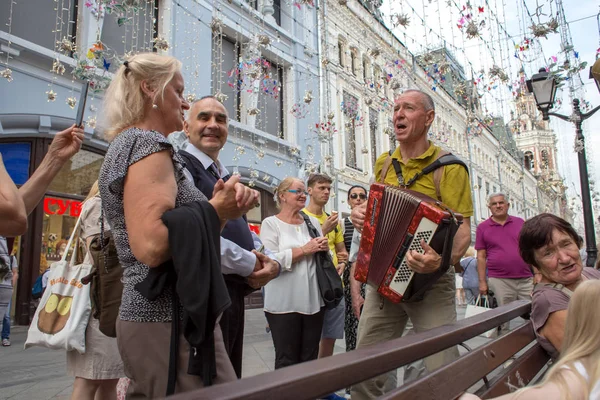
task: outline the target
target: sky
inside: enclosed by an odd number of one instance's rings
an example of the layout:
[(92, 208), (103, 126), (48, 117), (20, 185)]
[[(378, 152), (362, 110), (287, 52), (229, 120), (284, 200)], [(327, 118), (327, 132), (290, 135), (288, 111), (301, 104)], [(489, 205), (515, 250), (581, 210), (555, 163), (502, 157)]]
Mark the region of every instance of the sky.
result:
[[(472, 72), (476, 78), (480, 70), (489, 71), (495, 64), (509, 75), (511, 82), (517, 79), (518, 71), (522, 66), (528, 79), (542, 67), (546, 67), (555, 56), (560, 61), (564, 60), (564, 55), (561, 51), (561, 33), (551, 33), (531, 44), (529, 50), (515, 52), (515, 44), (523, 44), (524, 37), (532, 37), (531, 28), (532, 23), (546, 22), (557, 13), (559, 3), (555, 0), (473, 0), (469, 3), (465, 0), (384, 0), (381, 9), (388, 23), (390, 16), (403, 14), (411, 18), (408, 27), (398, 26), (393, 29), (397, 37), (415, 54), (420, 54), (445, 44), (454, 54), (458, 62), (464, 66), (469, 78)], [(595, 60), (597, 51), (600, 47), (600, 37), (597, 16), (600, 11), (600, 3), (596, 0), (563, 0), (562, 3), (574, 50), (578, 52), (580, 61), (587, 61), (588, 65), (580, 74), (583, 85), (577, 96), (589, 102), (593, 107), (600, 105), (600, 95), (593, 80), (588, 78), (589, 68)], [(569, 195), (578, 199), (580, 190), (577, 155), (573, 150), (575, 129), (572, 124), (551, 116), (550, 123), (557, 137), (558, 160), (559, 170), (569, 188)], [(590, 180), (595, 182), (600, 175), (600, 121), (600, 111), (584, 123), (583, 129), (586, 140), (586, 151), (588, 160)], [(508, 123), (510, 116), (512, 95), (508, 84), (492, 84), (483, 99), (484, 108), (492, 115), (503, 115)], [(552, 110), (565, 115), (571, 115), (572, 110), (569, 92), (566, 88), (556, 95), (562, 100), (562, 105)], [(471, 19), (479, 27), (480, 37), (470, 39), (466, 37), (467, 14), (471, 14)]]

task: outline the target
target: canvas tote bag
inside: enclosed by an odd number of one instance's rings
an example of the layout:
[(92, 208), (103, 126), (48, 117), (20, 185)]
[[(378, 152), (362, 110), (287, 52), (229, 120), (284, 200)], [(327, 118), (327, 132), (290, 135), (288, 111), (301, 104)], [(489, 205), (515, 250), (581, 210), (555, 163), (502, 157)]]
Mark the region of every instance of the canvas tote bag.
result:
[(52, 264), (50, 268), (47, 286), (29, 328), (25, 348), (33, 346), (39, 346), (52, 349), (75, 350), (82, 354), (85, 352), (85, 334), (91, 311), (90, 286), (81, 284), (81, 279), (91, 273), (92, 265), (86, 261), (75, 266), (79, 246), (77, 241), (69, 261), (66, 259), (74, 239), (78, 234), (81, 216), (77, 221), (61, 260)]
[[(488, 296), (483, 296), (479, 295), (476, 301), (475, 305), (468, 305), (465, 314), (465, 319), (482, 313), (488, 311), (492, 309), (489, 303)], [(496, 336), (498, 331), (497, 327), (485, 332), (479, 335), (488, 338), (492, 338)]]

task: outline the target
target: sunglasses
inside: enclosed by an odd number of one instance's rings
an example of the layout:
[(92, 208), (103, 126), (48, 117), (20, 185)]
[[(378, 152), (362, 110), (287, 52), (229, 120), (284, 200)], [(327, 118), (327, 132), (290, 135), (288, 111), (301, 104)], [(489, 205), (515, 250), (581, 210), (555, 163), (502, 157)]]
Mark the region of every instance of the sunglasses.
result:
[(362, 193), (358, 194), (356, 193), (352, 193), (350, 196), (351, 199), (355, 199), (359, 198), (363, 200), (367, 199), (367, 195)]
[(305, 194), (303, 195), (308, 196), (308, 192), (305, 190), (293, 189), (289, 189), (285, 191), (298, 195)]

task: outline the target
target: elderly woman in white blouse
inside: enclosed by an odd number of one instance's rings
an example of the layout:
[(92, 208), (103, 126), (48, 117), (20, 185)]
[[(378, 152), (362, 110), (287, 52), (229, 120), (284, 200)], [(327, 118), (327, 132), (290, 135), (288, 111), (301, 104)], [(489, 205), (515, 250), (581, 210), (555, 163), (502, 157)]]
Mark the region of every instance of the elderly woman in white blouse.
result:
[[(272, 334), (276, 354), (275, 369), (299, 363), (317, 358), (322, 327), (324, 310), (316, 275), (316, 263), (314, 253), (321, 251), (329, 251), (327, 237), (311, 238), (306, 224), (300, 211), (304, 208), (307, 194), (304, 183), (297, 178), (289, 177), (284, 179), (276, 189), (275, 199), (280, 212), (276, 215), (265, 219), (262, 223), (260, 236), (266, 248), (272, 251), (281, 263), (282, 269), (281, 275), (267, 284), (264, 288), (265, 297), (264, 309)], [(321, 232), (320, 222), (311, 217), (314, 226)]]

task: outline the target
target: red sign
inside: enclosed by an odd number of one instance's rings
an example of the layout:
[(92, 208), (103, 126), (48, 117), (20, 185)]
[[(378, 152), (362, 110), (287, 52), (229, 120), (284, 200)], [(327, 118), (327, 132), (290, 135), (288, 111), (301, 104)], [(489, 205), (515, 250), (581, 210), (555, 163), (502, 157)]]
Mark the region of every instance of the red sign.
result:
[(49, 197), (44, 198), (44, 213), (51, 215), (64, 215), (66, 214), (72, 217), (79, 217), (81, 210), (82, 206), (82, 202), (75, 200), (71, 200)]

